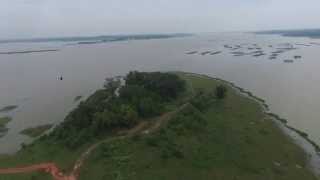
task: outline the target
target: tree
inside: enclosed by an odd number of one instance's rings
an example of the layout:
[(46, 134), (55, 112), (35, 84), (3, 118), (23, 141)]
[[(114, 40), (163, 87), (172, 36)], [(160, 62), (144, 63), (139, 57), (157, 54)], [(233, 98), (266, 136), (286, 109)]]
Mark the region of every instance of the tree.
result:
[(224, 99), (226, 96), (227, 92), (227, 88), (223, 85), (220, 85), (216, 87), (215, 91), (215, 95), (217, 99)]
[(113, 92), (117, 89), (120, 85), (121, 84), (120, 79), (114, 78), (106, 78), (105, 80), (104, 87), (105, 89), (110, 90)]
[(131, 106), (127, 105), (121, 105), (120, 110), (121, 117), (122, 121), (122, 125), (130, 127), (131, 126), (135, 125), (137, 123), (138, 119), (138, 113), (135, 111), (134, 110)]
[[(153, 73), (132, 71), (125, 78), (126, 82), (122, 86), (120, 77), (114, 78), (107, 78), (105, 81), (104, 88), (97, 91), (86, 100), (80, 103), (76, 109), (69, 113), (64, 122), (57, 126), (51, 136), (52, 137), (62, 142), (68, 147), (72, 148), (83, 144), (92, 138), (102, 135), (107, 132), (124, 128), (128, 128), (133, 126), (142, 120), (160, 115), (164, 110), (165, 103), (174, 99), (185, 90), (185, 81), (175, 74), (155, 72)], [(119, 87), (119, 96), (115, 96), (115, 92)]]
[(160, 114), (163, 108), (163, 107), (160, 102), (156, 101), (156, 100), (149, 97), (144, 98), (140, 99), (138, 106), (138, 112), (141, 117), (150, 117), (155, 116)]

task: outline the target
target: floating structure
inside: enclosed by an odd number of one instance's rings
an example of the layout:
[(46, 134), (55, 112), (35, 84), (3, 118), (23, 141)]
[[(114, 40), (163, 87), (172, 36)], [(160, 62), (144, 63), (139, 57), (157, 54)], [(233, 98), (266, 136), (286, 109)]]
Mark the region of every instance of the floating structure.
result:
[(222, 53), (222, 51), (218, 51), (214, 52), (211, 52), (210, 55), (214, 55)]
[(309, 44), (316, 45), (320, 45), (320, 43), (312, 42)]
[(190, 55), (198, 53), (198, 51), (191, 51), (189, 52), (185, 53), (189, 55)]
[(233, 46), (225, 45), (223, 46), (226, 48), (227, 48), (231, 49), (232, 47)]
[(251, 54), (264, 53), (264, 51), (260, 50), (259, 51), (255, 51), (251, 52)]
[(258, 57), (266, 55), (265, 53), (259, 53), (257, 54), (253, 54), (253, 57)]
[(210, 51), (205, 51), (200, 54), (202, 55), (206, 55), (212, 52)]
[(294, 45), (303, 46), (307, 46), (307, 47), (312, 45), (308, 44), (297, 43)]
[(281, 53), (285, 52), (283, 51), (285, 50), (279, 50), (271, 52), (275, 54)]
[[(267, 55), (268, 60), (273, 60), (278, 59), (279, 55), (280, 55), (289, 51), (299, 49), (294, 45), (306, 45), (308, 44), (303, 44), (295, 43), (297, 44), (287, 43), (282, 43), (280, 44), (269, 44), (265, 45), (266, 48), (270, 48), (274, 51), (268, 52), (265, 51), (264, 46), (262, 46), (258, 44), (252, 44), (242, 45), (244, 44), (236, 45), (223, 45), (225, 49), (226, 48), (230, 49), (230, 54), (237, 57), (243, 56), (247, 56), (258, 57)], [(293, 63), (295, 59), (299, 59), (303, 58), (299, 55), (295, 55), (290, 59), (283, 60), (283, 62), (288, 63)], [(221, 53), (221, 51), (217, 52), (212, 51), (210, 54), (212, 55), (216, 54)], [(320, 43), (313, 42), (313, 44), (315, 44), (320, 45)], [(208, 53), (209, 52), (203, 52), (202, 55), (204, 55)]]
[(277, 58), (279, 54), (271, 54), (269, 58), (270, 59), (272, 60)]
[(284, 59), (284, 63), (293, 63), (294, 61), (290, 59), (286, 59), (285, 61)]
[(231, 54), (233, 54), (235, 56), (242, 56), (246, 55), (246, 53), (238, 51), (234, 52), (231, 52)]

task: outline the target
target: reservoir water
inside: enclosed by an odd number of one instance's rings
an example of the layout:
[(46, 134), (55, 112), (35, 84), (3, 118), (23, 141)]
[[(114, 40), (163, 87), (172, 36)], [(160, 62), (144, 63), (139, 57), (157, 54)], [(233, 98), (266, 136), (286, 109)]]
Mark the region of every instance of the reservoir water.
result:
[[(0, 138), (0, 153), (12, 153), (17, 151), (22, 143), (27, 143), (33, 140), (19, 133), (22, 129), (50, 123), (57, 124), (78, 104), (73, 100), (78, 96), (86, 97), (102, 86), (105, 78), (118, 75), (123, 75), (132, 70), (147, 71), (185, 71), (204, 74), (224, 79), (252, 92), (257, 96), (265, 99), (271, 111), (288, 120), (289, 125), (308, 133), (310, 138), (320, 145), (320, 85), (320, 39), (284, 37), (276, 35), (261, 35), (242, 33), (219, 33), (217, 34), (202, 34), (193, 36), (164, 39), (123, 41), (95, 44), (73, 44), (52, 42), (48, 43), (18, 43), (0, 44), (0, 52), (25, 51), (53, 49), (57, 49), (58, 51), (11, 54), (0, 54), (0, 108), (12, 105), (19, 106), (14, 111), (0, 113), (0, 117), (10, 116), (14, 119), (8, 124), (9, 131), (4, 137)], [(58, 80), (61, 75), (64, 80)]]

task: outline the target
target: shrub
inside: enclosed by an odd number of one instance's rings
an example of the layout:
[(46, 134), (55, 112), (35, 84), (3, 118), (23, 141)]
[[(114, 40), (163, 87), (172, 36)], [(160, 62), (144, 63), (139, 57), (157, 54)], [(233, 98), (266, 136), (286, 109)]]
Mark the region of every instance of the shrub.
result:
[(201, 111), (205, 111), (210, 105), (213, 101), (213, 97), (214, 98), (212, 94), (206, 93), (208, 94), (202, 93), (200, 93), (198, 94), (190, 100), (190, 102), (193, 106)]
[(217, 99), (224, 99), (226, 96), (227, 92), (227, 88), (223, 85), (220, 85), (216, 87), (215, 91), (215, 95)]

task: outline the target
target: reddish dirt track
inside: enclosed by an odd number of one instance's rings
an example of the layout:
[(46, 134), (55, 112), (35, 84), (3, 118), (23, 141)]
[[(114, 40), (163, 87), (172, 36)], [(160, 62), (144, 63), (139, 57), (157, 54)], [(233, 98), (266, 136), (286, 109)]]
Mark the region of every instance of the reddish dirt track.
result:
[(77, 176), (72, 173), (69, 175), (63, 175), (57, 166), (53, 163), (42, 163), (44, 164), (40, 164), (23, 167), (12, 168), (4, 169), (0, 169), (0, 174), (10, 174), (25, 173), (38, 171), (42, 171), (51, 174), (54, 180), (74, 180), (78, 179), (75, 177)]
[[(114, 140), (132, 136), (137, 133), (142, 132), (147, 124), (143, 122), (139, 124), (136, 127), (125, 132), (126, 135), (124, 135), (108, 139), (94, 144), (89, 147), (79, 158), (75, 163), (72, 171), (70, 174), (66, 175), (62, 173), (55, 163), (43, 163), (29, 166), (12, 168), (0, 169), (0, 175), (3, 174), (13, 174), (24, 173), (37, 172), (35, 171), (49, 173), (53, 178), (53, 180), (77, 180), (80, 173), (80, 170), (84, 162), (94, 149), (96, 149), (100, 144), (108, 142)], [(159, 117), (155, 121), (156, 123), (148, 129), (146, 130), (152, 132), (160, 128), (160, 126), (168, 121), (172, 115), (178, 112), (188, 105), (186, 103), (178, 108), (179, 109), (172, 112), (170, 112), (166, 113)]]

